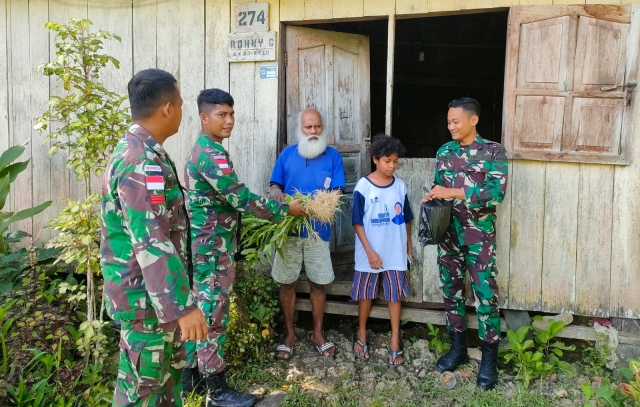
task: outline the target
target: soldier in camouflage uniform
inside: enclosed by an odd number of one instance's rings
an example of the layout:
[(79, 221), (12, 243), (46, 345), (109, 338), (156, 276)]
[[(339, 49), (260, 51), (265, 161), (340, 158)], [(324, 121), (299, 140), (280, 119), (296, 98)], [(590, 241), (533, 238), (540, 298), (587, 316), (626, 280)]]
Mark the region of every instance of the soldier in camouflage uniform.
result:
[(448, 124), (453, 140), (441, 147), (437, 153), (434, 187), (422, 201), (436, 198), (452, 199), (452, 223), (443, 243), (438, 246), (438, 261), (441, 285), (443, 289), (447, 324), (452, 342), (452, 349), (438, 360), (437, 367), (440, 371), (451, 371), (469, 360), (464, 333), (466, 329), (464, 287), (464, 275), (469, 272), (474, 293), (479, 325), (479, 336), (482, 341), (482, 359), (476, 384), (484, 389), (492, 389), (497, 381), (497, 349), (500, 338), (500, 319), (498, 305), (497, 271), (495, 258), (496, 238), (495, 232), (496, 206), (502, 202), (507, 184), (508, 164), (505, 150), (502, 145), (481, 138), (475, 129), (480, 115), (480, 105), (473, 99), (465, 97), (449, 103)]
[(191, 342), (187, 344), (187, 366), (183, 380), (185, 391), (197, 384), (198, 369), (204, 375), (208, 390), (207, 406), (241, 407), (254, 405), (257, 401), (254, 395), (242, 393), (228, 387), (225, 380), (224, 345), (229, 317), (229, 298), (235, 276), (234, 257), (237, 250), (237, 233), (241, 212), (249, 211), (259, 217), (280, 223), (287, 215), (304, 215), (300, 199), (289, 204), (272, 201), (254, 194), (239, 181), (227, 152), (220, 142), (230, 137), (234, 122), (233, 98), (226, 92), (219, 89), (206, 89), (199, 94), (198, 101), (202, 129), (192, 149), (186, 165), (185, 177), (188, 190), (188, 204), (191, 222), (192, 251), (194, 255), (194, 291), (199, 308), (203, 311), (209, 326), (207, 339), (198, 343)]
[(202, 312), (196, 307), (189, 288), (187, 245), (188, 224), (183, 197), (173, 163), (162, 146), (163, 141), (178, 131), (182, 115), (182, 100), (174, 76), (164, 71), (153, 69), (139, 72), (130, 81), (128, 87), (133, 123), (116, 146), (103, 178), (101, 209), (101, 259), (107, 308), (110, 317), (121, 324), (120, 359), (113, 406), (182, 406), (181, 393), (181, 373), (185, 360), (184, 340), (204, 339), (206, 335), (206, 323)]

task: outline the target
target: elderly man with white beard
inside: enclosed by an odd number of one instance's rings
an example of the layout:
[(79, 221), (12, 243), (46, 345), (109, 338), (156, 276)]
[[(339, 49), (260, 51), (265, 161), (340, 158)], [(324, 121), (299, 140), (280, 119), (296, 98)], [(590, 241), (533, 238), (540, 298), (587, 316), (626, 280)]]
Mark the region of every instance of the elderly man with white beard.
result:
[[(280, 299), (285, 325), (285, 334), (283, 343), (276, 348), (276, 358), (287, 360), (293, 355), (293, 349), (296, 339), (294, 328), (294, 308), (296, 297), (296, 288), (303, 261), (310, 286), (310, 298), (312, 306), (313, 331), (309, 333), (309, 339), (321, 355), (332, 357), (338, 352), (335, 344), (326, 340), (322, 329), (325, 303), (325, 286), (335, 279), (329, 251), (330, 224), (317, 222), (313, 222), (313, 228), (319, 235), (321, 239), (317, 240), (307, 239), (307, 230), (302, 230), (299, 235), (289, 236), (282, 247), (282, 256), (276, 254), (272, 270), (272, 276), (276, 282), (281, 283)], [(270, 180), (270, 197), (280, 202), (284, 201), (286, 195), (296, 193), (311, 194), (319, 190), (339, 190), (344, 191), (345, 183), (342, 157), (337, 150), (327, 145), (327, 136), (323, 132), (322, 117), (319, 111), (311, 107), (302, 111), (299, 116), (298, 144), (287, 147), (279, 155)]]

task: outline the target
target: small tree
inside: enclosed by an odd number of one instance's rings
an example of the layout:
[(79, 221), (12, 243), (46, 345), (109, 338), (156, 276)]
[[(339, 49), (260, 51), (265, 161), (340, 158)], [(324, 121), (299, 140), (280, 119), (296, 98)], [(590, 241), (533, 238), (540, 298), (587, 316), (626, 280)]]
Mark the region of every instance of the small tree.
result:
[[(92, 21), (72, 18), (68, 24), (49, 22), (44, 27), (56, 33), (56, 59), (38, 67), (39, 71), (60, 81), (67, 92), (61, 96), (52, 96), (48, 102), (49, 108), (42, 116), (37, 118), (35, 128), (46, 135), (43, 143), (51, 142), (50, 156), (61, 149), (69, 152), (66, 164), (85, 185), (85, 201), (67, 201), (68, 205), (57, 218), (50, 221), (47, 226), (61, 232), (49, 242), (47, 246), (62, 248), (62, 253), (57, 260), (78, 265), (77, 271), (87, 275), (86, 296), (74, 293), (73, 298), (85, 297), (87, 305), (87, 320), (81, 326), (82, 336), (76, 343), (85, 356), (85, 365), (92, 354), (96, 362), (102, 360), (104, 337), (100, 332), (103, 326), (104, 292), (98, 315), (97, 311), (95, 275), (101, 275), (99, 263), (99, 246), (100, 236), (98, 212), (100, 198), (98, 194), (91, 194), (89, 180), (90, 174), (100, 175), (104, 172), (111, 153), (124, 132), (131, 118), (124, 104), (127, 97), (108, 90), (99, 80), (101, 70), (110, 64), (119, 69), (119, 62), (112, 56), (102, 53), (103, 41), (120, 40), (119, 36), (106, 31), (88, 32)], [(70, 287), (62, 286), (68, 292)], [(59, 124), (54, 129), (53, 123)]]

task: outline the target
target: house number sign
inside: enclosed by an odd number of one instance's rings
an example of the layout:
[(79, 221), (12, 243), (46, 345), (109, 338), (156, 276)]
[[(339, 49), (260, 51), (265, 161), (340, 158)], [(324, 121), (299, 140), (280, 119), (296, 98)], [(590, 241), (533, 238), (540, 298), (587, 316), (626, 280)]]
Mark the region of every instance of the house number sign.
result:
[(235, 18), (234, 33), (249, 32), (265, 32), (269, 31), (269, 11), (268, 9), (269, 3), (235, 3)]
[(235, 14), (233, 30), (228, 39), (228, 56), (230, 62), (257, 61), (271, 61), (276, 60), (276, 32), (269, 32), (269, 3), (235, 3)]

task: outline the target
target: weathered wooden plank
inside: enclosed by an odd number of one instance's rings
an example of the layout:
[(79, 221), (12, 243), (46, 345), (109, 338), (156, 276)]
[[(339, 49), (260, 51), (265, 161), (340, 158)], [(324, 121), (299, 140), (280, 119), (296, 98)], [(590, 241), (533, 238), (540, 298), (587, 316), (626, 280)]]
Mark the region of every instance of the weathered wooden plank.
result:
[[(640, 156), (640, 139), (638, 135), (640, 128), (640, 122), (636, 113), (634, 119), (634, 135), (630, 139), (630, 155), (636, 159), (632, 160), (631, 165), (615, 167), (614, 184), (611, 272), (610, 314), (628, 318), (640, 318), (640, 297), (635, 289), (629, 289), (633, 287), (640, 287), (640, 274), (637, 267), (640, 263), (640, 240), (638, 231), (640, 230), (640, 221), (637, 215), (640, 211), (640, 202), (637, 198), (640, 194), (640, 180), (637, 175), (640, 171), (640, 162), (636, 158)], [(632, 10), (632, 21), (631, 32), (633, 33), (638, 23), (638, 5), (633, 5)], [(637, 95), (633, 103), (638, 103)], [(636, 50), (628, 52), (637, 52), (637, 46)]]
[[(445, 321), (444, 312), (440, 311), (402, 307), (402, 319), (408, 318), (411, 322), (424, 323), (429, 322), (435, 325), (445, 326)], [(556, 335), (560, 338), (575, 339), (593, 341), (597, 339), (596, 332), (592, 327), (575, 325), (568, 325)], [(357, 303), (346, 303), (334, 301), (326, 301), (325, 313), (354, 316), (358, 316), (358, 307)], [(640, 336), (636, 333), (619, 332), (618, 337), (620, 344), (636, 345), (640, 345)], [(384, 319), (388, 319), (388, 307), (380, 305), (374, 305), (371, 310), (370, 317)], [(295, 309), (301, 311), (311, 311), (311, 305), (310, 300), (306, 299), (298, 298), (296, 302)], [(478, 329), (477, 316), (474, 314), (467, 314), (467, 326), (471, 329)], [(507, 325), (505, 320), (501, 318), (501, 332), (507, 332)]]
[(459, 6), (461, 10), (478, 10), (496, 7), (502, 7), (510, 4), (503, 4), (508, 3), (503, 0), (498, 0), (496, 5), (496, 0), (492, 1), (482, 0), (460, 0)]
[(395, 176), (403, 180), (407, 186), (408, 192), (408, 199), (411, 205), (411, 209), (414, 215), (414, 219), (411, 224), (411, 234), (413, 253), (413, 263), (407, 275), (411, 295), (405, 299), (405, 301), (414, 302), (421, 302), (423, 299), (423, 277), (425, 265), (425, 260), (423, 248), (418, 239), (419, 223), (419, 214), (420, 200), (424, 195), (422, 189), (429, 164), (432, 159), (401, 159), (397, 170)]
[(541, 303), (541, 282), (543, 247), (545, 173), (546, 165), (542, 163), (521, 161), (514, 161), (512, 165), (514, 169), (511, 179), (512, 187), (510, 253), (509, 309), (516, 309), (539, 310)]
[[(9, 134), (11, 146), (22, 144), (30, 139), (32, 129), (30, 103), (30, 81), (35, 73), (29, 57), (29, 52), (24, 52), (30, 48), (30, 41), (29, 10), (28, 3), (21, 0), (12, 0), (8, 2), (9, 20), (9, 67), (8, 79), (10, 84), (9, 95)], [(32, 190), (27, 189), (21, 192), (16, 191), (10, 199), (13, 203), (12, 210), (21, 210), (32, 206)], [(21, 173), (13, 185), (32, 185), (33, 181), (31, 165)], [(31, 218), (14, 224), (14, 229), (33, 232)], [(26, 149), (25, 153), (20, 158), (21, 160), (32, 159), (32, 142)]]
[[(46, 181), (53, 174), (50, 159), (47, 154), (48, 146), (42, 145), (42, 137), (33, 127), (36, 117), (42, 114), (48, 107), (46, 103), (49, 98), (49, 77), (37, 72), (35, 67), (49, 60), (49, 31), (43, 26), (49, 21), (48, 8), (48, 0), (31, 0), (29, 4), (29, 49), (31, 81), (28, 85), (30, 89), (30, 113), (27, 119), (29, 123), (31, 139), (30, 144), (32, 156), (31, 164), (34, 183), (32, 193), (34, 206), (51, 199), (51, 184)], [(51, 231), (44, 228), (47, 221), (57, 214), (52, 212), (50, 207), (33, 217), (33, 230), (34, 236), (39, 236), (38, 243), (48, 241), (51, 237)]]
[[(255, 101), (255, 62), (245, 62), (243, 63), (232, 63), (230, 69), (230, 92), (235, 102), (235, 124), (232, 136), (229, 140), (229, 152), (239, 178), (252, 190), (260, 190), (259, 186), (252, 176), (253, 168), (252, 161), (254, 157)], [(258, 145), (258, 150), (261, 149), (261, 144), (266, 141), (267, 135), (261, 134), (262, 139)], [(270, 137), (275, 138), (275, 131)]]
[[(173, 74), (179, 80), (180, 59), (179, 57), (182, 47), (180, 26), (178, 17), (181, 11), (179, 2), (169, 1), (158, 1), (156, 7), (156, 19), (157, 23), (156, 32), (156, 67), (167, 71)], [(184, 128), (184, 121), (181, 128)]]
[(441, 12), (461, 10), (463, 3), (464, 5), (464, 0), (428, 0), (428, 12)]
[(280, 0), (280, 21), (286, 22), (287, 21), (300, 21), (304, 20), (305, 16), (305, 4), (304, 0)]
[[(100, 78), (106, 88), (119, 94), (127, 94), (127, 83), (131, 78), (133, 71), (133, 8), (131, 4), (100, 4), (88, 2), (88, 15), (90, 20), (94, 21), (94, 29), (103, 29), (114, 33), (121, 37), (122, 41), (108, 41), (104, 43), (104, 51), (118, 60), (120, 64), (120, 68), (109, 65), (103, 70)], [(91, 176), (91, 191), (100, 192), (102, 185), (102, 176)], [(148, 26), (155, 26), (155, 21), (147, 20)]]
[(579, 314), (599, 316), (608, 316), (609, 310), (611, 265), (611, 247), (612, 237), (611, 232), (613, 217), (613, 185), (614, 167), (608, 166), (581, 164), (580, 169), (580, 182), (578, 220), (575, 309)]
[[(157, 13), (157, 1), (152, 1), (137, 3), (133, 3), (133, 21), (132, 25), (133, 45), (133, 66), (132, 75), (142, 70), (157, 67), (157, 29), (154, 29), (158, 26)], [(123, 36), (123, 42), (127, 40)]]
[(576, 4), (585, 4), (585, 0), (553, 0), (553, 5), (557, 5)]
[[(275, 63), (256, 64), (254, 76), (255, 88), (255, 116), (252, 122), (254, 126), (252, 133), (252, 147), (252, 156), (251, 169), (250, 173), (244, 173), (245, 179), (252, 187), (252, 191), (263, 195), (268, 191), (269, 181), (277, 155), (277, 140), (276, 136), (278, 123), (278, 78), (261, 79), (260, 70), (262, 65), (275, 65)], [(236, 161), (241, 157), (236, 157)]]
[[(68, 198), (74, 200), (82, 199), (84, 196), (84, 183), (80, 183), (76, 181), (74, 172), (66, 169), (67, 150), (59, 150), (56, 154), (51, 157), (51, 166), (54, 170), (56, 175), (50, 177), (51, 181), (51, 198), (53, 202), (50, 208), (52, 215), (57, 216), (66, 205), (63, 199)], [(49, 7), (49, 17), (51, 21), (62, 23), (68, 23), (71, 18), (87, 18), (87, 4), (68, 0), (66, 1), (60, 1), (50, 2)], [(50, 95), (60, 96), (66, 94), (59, 80), (49, 79)], [(49, 35), (49, 60), (53, 60), (56, 56), (55, 39), (55, 34), (50, 32)], [(56, 129), (60, 127), (58, 124), (54, 124), (51, 128)], [(50, 144), (45, 145), (49, 148)]]
[[(204, 86), (205, 65), (203, 49), (205, 48), (205, 41), (204, 36), (193, 34), (204, 32), (204, 0), (185, 0), (179, 2), (178, 14), (170, 15), (165, 15), (163, 10), (163, 19), (168, 18), (167, 22), (178, 26), (179, 34), (176, 40), (180, 42), (179, 51), (175, 51), (175, 44), (160, 44), (166, 40), (158, 37), (158, 56), (159, 64), (164, 62), (173, 56), (179, 63), (179, 68), (176, 70), (166, 69), (175, 74), (179, 83), (183, 100), (182, 110), (183, 114), (180, 131), (165, 143), (167, 150), (175, 162), (180, 177), (182, 178), (186, 159), (200, 129), (200, 123), (196, 101), (197, 96)], [(171, 33), (168, 39), (174, 40), (175, 33)], [(158, 7), (158, 18), (160, 23), (160, 6), (159, 2)], [(176, 24), (175, 15), (180, 16)], [(162, 49), (163, 55), (159, 55)]]
[[(408, 14), (424, 14), (428, 12), (428, 2), (438, 0), (395, 0), (395, 12), (397, 15)], [(451, 0), (444, 0), (449, 1)]]
[[(620, 0), (586, 0), (585, 4), (622, 4), (624, 3)], [(628, 2), (625, 0), (625, 4), (626, 3)]]
[(544, 234), (542, 280), (542, 310), (549, 312), (560, 312), (572, 310), (574, 305), (575, 296), (577, 225), (578, 221), (579, 171), (579, 165), (562, 163), (547, 163), (544, 223)]
[(385, 117), (385, 133), (392, 136), (392, 122), (393, 96), (394, 76), (395, 42), (396, 22), (396, 18), (393, 14), (388, 16), (388, 31), (387, 64), (386, 96)]
[[(318, 20), (331, 19), (333, 15), (333, 3), (325, 0), (304, 0), (305, 8), (304, 20)], [(299, 0), (302, 2), (303, 0)]]
[(509, 300), (509, 272), (510, 268), (509, 261), (510, 257), (511, 213), (511, 199), (514, 170), (513, 162), (509, 162), (509, 172), (506, 191), (503, 201), (498, 207), (496, 213), (497, 217), (496, 224), (496, 239), (497, 243), (496, 256), (496, 264), (498, 272), (497, 279), (499, 290), (499, 306), (502, 308), (508, 308)]
[[(332, 283), (325, 286), (325, 291), (326, 295), (345, 296), (349, 297), (352, 286), (352, 279), (345, 281), (339, 281), (336, 279)], [(307, 280), (300, 279), (296, 287), (296, 291), (300, 293), (310, 293), (310, 288), (309, 284)]]
[(363, 5), (363, 16), (387, 16), (391, 14), (395, 14), (396, 10), (394, 1), (384, 0), (364, 0)]
[[(231, 19), (230, 2), (227, 0), (213, 0), (206, 2), (206, 15), (209, 16), (213, 15), (217, 18), (207, 18), (205, 22), (205, 45), (206, 49), (205, 56), (205, 88), (218, 88), (229, 91), (229, 65), (227, 53), (227, 38), (230, 31), (230, 23)], [(270, 16), (278, 15), (276, 11), (270, 3)]]
[(333, 0), (332, 8), (333, 12), (333, 19), (342, 18), (356, 18), (364, 16), (364, 0), (354, 0), (350, 1), (338, 0)]
[(9, 24), (7, 10), (7, 0), (0, 0), (0, 151), (4, 151), (10, 147), (9, 138), (9, 91), (8, 72), (9, 68), (8, 63), (9, 57), (7, 47), (8, 39), (7, 35), (8, 31), (7, 28)]
[(552, 4), (552, 0), (520, 0), (519, 4), (522, 5), (550, 5)]

